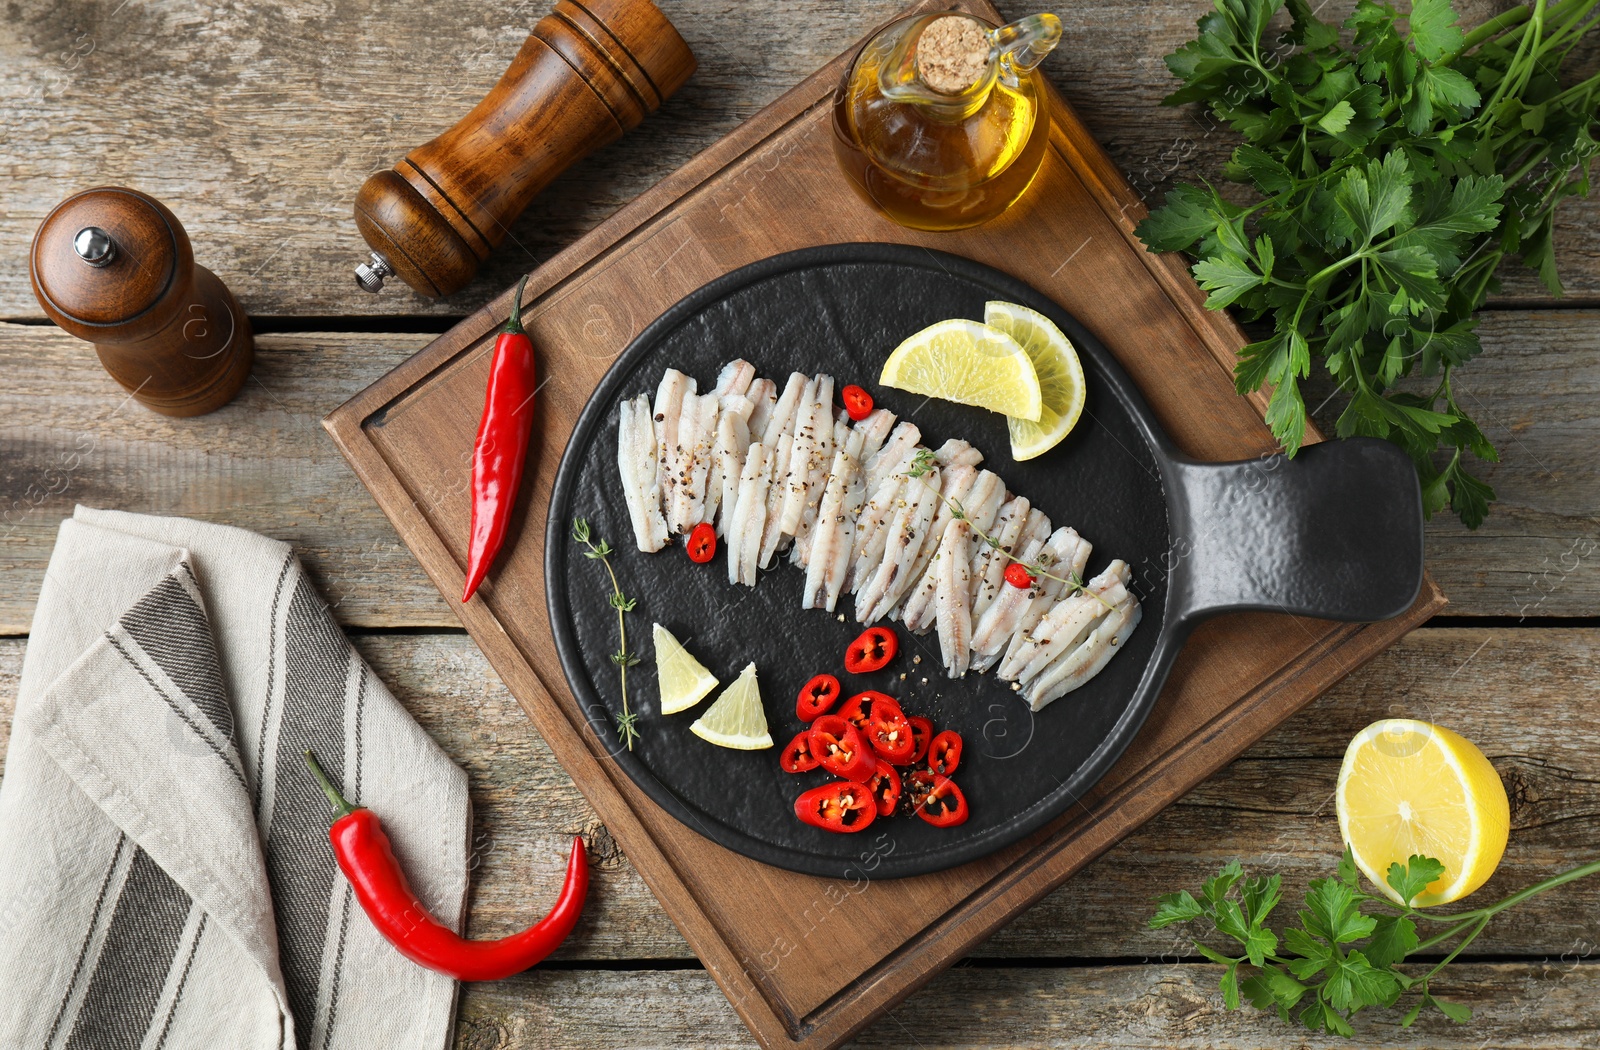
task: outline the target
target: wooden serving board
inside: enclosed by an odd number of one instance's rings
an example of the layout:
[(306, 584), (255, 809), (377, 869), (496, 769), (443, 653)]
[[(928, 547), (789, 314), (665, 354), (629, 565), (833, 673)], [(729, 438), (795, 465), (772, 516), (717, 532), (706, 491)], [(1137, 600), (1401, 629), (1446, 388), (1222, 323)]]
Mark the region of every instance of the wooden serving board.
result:
[[(682, 296), (726, 272), (777, 252), (839, 241), (899, 241), (962, 254), (1010, 273), (1057, 300), (1099, 337), (1127, 369), (1180, 449), (1202, 460), (1232, 460), (1270, 452), (1276, 446), (1261, 418), (1264, 401), (1235, 396), (1229, 371), (1244, 337), (1225, 315), (1206, 311), (1181, 259), (1148, 254), (1131, 232), (1146, 210), (1064, 100), (1053, 98), (1052, 149), (1023, 201), (989, 225), (960, 233), (922, 234), (893, 225), (856, 198), (832, 158), (830, 98), (849, 56), (835, 60), (539, 269), (529, 281), (523, 319), (539, 350), (542, 379), (529, 476), (508, 552), (461, 620), (763, 1046), (835, 1047), (1228, 761), (1316, 695), (1432, 615), (1445, 601), (1430, 579), (1408, 614), (1385, 623), (1354, 626), (1257, 613), (1209, 621), (1188, 641), (1152, 716), (1125, 755), (1077, 808), (1016, 846), (962, 867), (910, 880), (874, 881), (871, 845), (864, 844), (860, 878), (829, 881), (768, 867), (719, 847), (661, 811), (616, 768), (566, 688), (552, 643), (542, 577), (545, 513), (557, 464), (576, 418), (604, 371), (637, 332)], [(455, 603), (464, 579), (470, 458), (495, 330), (509, 312), (509, 291), (326, 417), (325, 427), (448, 601)], [(997, 12), (982, 0), (954, 5), (993, 19)]]

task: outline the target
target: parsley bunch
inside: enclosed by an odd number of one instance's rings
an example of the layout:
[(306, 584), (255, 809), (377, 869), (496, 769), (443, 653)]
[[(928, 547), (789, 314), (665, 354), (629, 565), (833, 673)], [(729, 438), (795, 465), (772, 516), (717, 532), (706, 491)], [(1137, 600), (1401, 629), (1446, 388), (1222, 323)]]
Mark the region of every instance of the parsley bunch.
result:
[[(1493, 462), (1498, 454), (1452, 390), (1452, 372), (1480, 352), (1474, 313), (1496, 287), (1495, 272), (1506, 255), (1521, 257), (1559, 295), (1550, 224), (1563, 198), (1588, 194), (1588, 162), (1600, 152), (1600, 75), (1580, 80), (1570, 72), (1569, 56), (1591, 27), (1598, 0), (1543, 1), (1515, 8), (1463, 35), (1449, 0), (1414, 0), (1406, 20), (1388, 3), (1360, 0), (1341, 31), (1315, 17), (1307, 0), (1213, 0), (1216, 9), (1199, 20), (1199, 36), (1165, 60), (1184, 85), (1164, 103), (1202, 102), (1246, 140), (1234, 152), (1224, 174), (1256, 191), (1253, 204), (1233, 204), (1211, 186), (1179, 185), (1137, 230), (1149, 250), (1190, 252), (1210, 309), (1236, 306), (1248, 321), (1271, 320), (1273, 334), (1242, 349), (1234, 377), (1240, 394), (1273, 385), (1266, 421), (1290, 456), (1303, 442), (1306, 412), (1300, 386), (1317, 357), (1351, 400), (1337, 421), (1337, 434), (1385, 437), (1407, 450), (1419, 470), (1427, 513), (1451, 506), (1469, 528), (1481, 524), (1495, 493), (1469, 471), (1463, 454)], [(1268, 39), (1269, 22), (1287, 4), (1291, 28)]]
[[(1238, 942), (1244, 953), (1235, 957), (1195, 940), (1194, 946), (1206, 959), (1226, 967), (1220, 984), (1226, 1008), (1238, 1009), (1243, 997), (1260, 1010), (1272, 1009), (1287, 1023), (1293, 1011), (1306, 1028), (1347, 1036), (1355, 1034), (1349, 1020), (1364, 1007), (1394, 1007), (1403, 996), (1415, 996), (1400, 1025), (1408, 1028), (1424, 1009), (1434, 1008), (1458, 1023), (1470, 1019), (1470, 1007), (1434, 997), (1429, 982), (1469, 945), (1496, 914), (1546, 890), (1600, 872), (1600, 862), (1592, 862), (1524, 889), (1484, 908), (1444, 915), (1415, 908), (1408, 903), (1446, 871), (1437, 859), (1413, 855), (1406, 864), (1392, 863), (1385, 876), (1394, 897), (1373, 895), (1360, 890), (1357, 867), (1347, 847), (1335, 878), (1312, 880), (1297, 918), (1300, 925), (1284, 929), (1282, 938), (1266, 925), (1281, 897), (1281, 876), (1247, 878), (1237, 859), (1203, 884), (1199, 898), (1186, 890), (1160, 897), (1150, 929), (1203, 919), (1213, 930)], [(1394, 968), (1410, 956), (1424, 953), (1455, 940), (1450, 951), (1418, 977)], [(1443, 925), (1442, 931), (1423, 939), (1418, 932), (1419, 922)], [(1383, 909), (1379, 914), (1367, 914), (1367, 908)]]

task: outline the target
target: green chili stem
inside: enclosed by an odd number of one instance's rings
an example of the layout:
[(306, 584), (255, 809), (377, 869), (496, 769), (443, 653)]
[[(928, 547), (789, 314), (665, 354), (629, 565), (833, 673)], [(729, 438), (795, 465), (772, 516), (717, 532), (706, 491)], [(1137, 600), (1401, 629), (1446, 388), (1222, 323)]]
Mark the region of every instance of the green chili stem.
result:
[(305, 750), (304, 758), (339, 818), (349, 815), (360, 808), (347, 801), (333, 783), (310, 750)]

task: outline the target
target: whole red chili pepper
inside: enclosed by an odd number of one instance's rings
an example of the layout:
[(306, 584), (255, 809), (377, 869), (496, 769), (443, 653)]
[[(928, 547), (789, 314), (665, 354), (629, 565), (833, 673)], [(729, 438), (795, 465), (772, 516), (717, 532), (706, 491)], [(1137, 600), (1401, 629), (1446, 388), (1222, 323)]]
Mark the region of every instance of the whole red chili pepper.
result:
[(533, 345), (523, 328), (520, 316), (522, 293), (528, 276), (524, 274), (513, 297), (510, 316), (497, 339), (493, 351), (483, 413), (474, 446), (471, 494), (472, 498), (468, 565), (462, 603), (469, 602), (488, 572), (503, 544), (518, 494), (534, 419), (533, 399), (536, 388), (536, 366)]
[(304, 756), (338, 815), (331, 828), (330, 838), (340, 867), (373, 925), (402, 955), (423, 966), (463, 981), (493, 981), (514, 975), (540, 962), (565, 940), (581, 916), (588, 884), (588, 865), (582, 839), (575, 835), (562, 891), (546, 918), (520, 933), (492, 941), (475, 941), (462, 938), (431, 916), (410, 887), (376, 815), (345, 800), (308, 750)]

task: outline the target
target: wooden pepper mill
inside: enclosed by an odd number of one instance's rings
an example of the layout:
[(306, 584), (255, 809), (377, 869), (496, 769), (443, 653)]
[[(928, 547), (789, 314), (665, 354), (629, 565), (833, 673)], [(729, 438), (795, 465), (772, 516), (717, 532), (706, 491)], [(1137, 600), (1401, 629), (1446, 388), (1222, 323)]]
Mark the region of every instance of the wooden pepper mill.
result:
[(225, 285), (206, 268), (196, 265), (188, 236), (172, 212), (151, 196), (125, 187), (102, 187), (81, 192), (62, 201), (41, 223), (31, 247), (30, 272), (34, 293), (48, 316), (62, 329), (93, 344), (104, 367), (139, 403), (168, 416), (196, 416), (215, 410), (233, 399), (248, 375), (253, 357), (253, 338), (247, 317)]
[(380, 291), (387, 276), (397, 275), (420, 294), (432, 298), (447, 296), (466, 284), (534, 196), (569, 165), (637, 125), (687, 80), (697, 65), (691, 50), (669, 21), (650, 0), (558, 0), (553, 13), (540, 20), (497, 85), (456, 125), (411, 153), (392, 169), (371, 175), (357, 195), (354, 211), (358, 228), (373, 251), (370, 260), (356, 268), (358, 286), (369, 292)]

